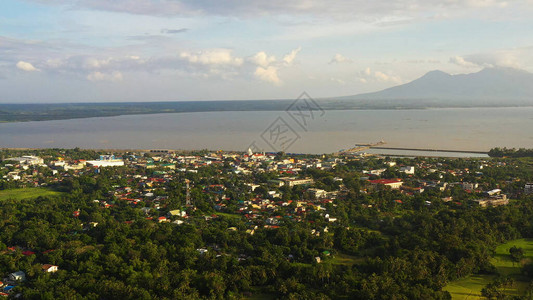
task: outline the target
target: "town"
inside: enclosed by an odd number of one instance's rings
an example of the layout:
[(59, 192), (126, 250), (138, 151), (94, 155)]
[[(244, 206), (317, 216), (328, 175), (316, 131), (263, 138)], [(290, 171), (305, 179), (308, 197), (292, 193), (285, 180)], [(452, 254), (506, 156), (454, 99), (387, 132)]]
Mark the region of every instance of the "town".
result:
[[(516, 204), (532, 197), (533, 191), (531, 172), (520, 160), (496, 159), (409, 158), (359, 154), (329, 155), (294, 155), (283, 153), (254, 153), (250, 148), (247, 152), (150, 150), (138, 151), (102, 151), (71, 149), (48, 149), (44, 150), (5, 150), (0, 153), (0, 201), (31, 201), (30, 197), (24, 198), (25, 192), (35, 192), (33, 198), (63, 197), (67, 195), (82, 202), (69, 202), (70, 224), (79, 228), (69, 228), (69, 234), (94, 234), (102, 224), (110, 222), (102, 215), (112, 216), (113, 220), (128, 226), (138, 223), (144, 226), (167, 226), (205, 228), (211, 223), (225, 226), (224, 230), (252, 237), (257, 233), (282, 231), (300, 224), (310, 239), (320, 240), (322, 244), (305, 253), (293, 249), (283, 250), (283, 257), (292, 263), (316, 265), (334, 261), (340, 257), (357, 257), (360, 251), (352, 249), (334, 236), (345, 230), (356, 230), (368, 235), (367, 239), (379, 245), (390, 239), (383, 231), (383, 224), (391, 224), (411, 211), (438, 213), (445, 211), (480, 210)], [(59, 264), (57, 259), (47, 260), (56, 249), (66, 246), (58, 241), (48, 243), (14, 235), (9, 238), (4, 237), (0, 242), (0, 257), (32, 257), (33, 265), (44, 273), (55, 273), (70, 267)], [(233, 256), (239, 263), (253, 258), (253, 251), (234, 251), (218, 237), (212, 237), (211, 241), (194, 244), (197, 255)], [(0, 290), (3, 297), (21, 292), (29, 277), (39, 277), (34, 271), (28, 276), (28, 269), (7, 269), (4, 264)]]

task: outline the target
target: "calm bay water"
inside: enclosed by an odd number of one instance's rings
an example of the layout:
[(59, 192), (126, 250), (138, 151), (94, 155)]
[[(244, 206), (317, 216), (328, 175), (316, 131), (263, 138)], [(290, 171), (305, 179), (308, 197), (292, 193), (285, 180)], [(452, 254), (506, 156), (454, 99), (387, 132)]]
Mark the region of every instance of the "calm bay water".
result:
[[(372, 110), (326, 111), (323, 116), (314, 115), (314, 119), (308, 118), (303, 128), (285, 112), (213, 112), (123, 116), (82, 119), (0, 124), (0, 147), (70, 148), (151, 149), (177, 149), (246, 150), (254, 141), (257, 147), (266, 151), (282, 151), (270, 138), (268, 127), (280, 116), (300, 137), (285, 151), (303, 153), (328, 153), (352, 147), (356, 144), (376, 142), (383, 139), (391, 147), (429, 148), (433, 149), (486, 151), (493, 147), (520, 147), (533, 148), (533, 107), (522, 108), (472, 108), (413, 110)], [(262, 134), (274, 147), (270, 146), (261, 136)]]

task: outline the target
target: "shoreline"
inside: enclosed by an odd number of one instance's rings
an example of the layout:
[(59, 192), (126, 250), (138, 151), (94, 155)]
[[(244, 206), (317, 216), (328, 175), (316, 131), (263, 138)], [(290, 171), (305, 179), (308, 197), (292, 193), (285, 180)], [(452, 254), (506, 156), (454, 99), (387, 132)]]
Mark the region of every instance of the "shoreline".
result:
[[(371, 147), (370, 149), (382, 150), (405, 151), (410, 151), (413, 153), (370, 153), (363, 151), (356, 152), (349, 154), (339, 155), (334, 152), (324, 153), (297, 153), (287, 152), (286, 155), (298, 156), (307, 155), (331, 155), (335, 157), (354, 156), (384, 156), (407, 157), (437, 157), (460, 158), (490, 158), (487, 152), (464, 150), (448, 150), (426, 149), (405, 148), (383, 147)], [(70, 150), (78, 148), (85, 151), (108, 152), (122, 153), (133, 152), (140, 152), (156, 154), (176, 153), (177, 154), (187, 154), (205, 151), (211, 152), (236, 153), (245, 153), (246, 151), (229, 150), (217, 149), (219, 150), (203, 149), (195, 149), (191, 150), (179, 149), (134, 149), (130, 148), (126, 149), (122, 148), (83, 148), (79, 147), (69, 148), (43, 147), (45, 148), (23, 147), (0, 147), (0, 151), (40, 151), (52, 149), (65, 150)], [(465, 156), (456, 156), (452, 155), (448, 156), (444, 155), (434, 155), (438, 153), (443, 154), (450, 153), (465, 154)], [(474, 154), (485, 155), (487, 156), (468, 156), (470, 154)], [(268, 154), (276, 154), (276, 152), (264, 152)], [(422, 154), (413, 152), (428, 152)]]
[[(0, 124), (33, 122), (58, 121), (98, 118), (108, 118), (126, 116), (154, 115), (163, 114), (201, 113), (212, 113), (235, 112), (282, 112), (286, 111), (286, 108), (273, 109), (264, 108), (266, 109), (231, 109), (227, 110), (221, 109), (185, 110), (181, 111), (177, 110), (173, 111), (157, 111), (113, 113), (107, 114), (103, 113), (101, 114), (82, 116), (71, 116), (51, 118), (46, 118), (38, 119), (43, 115), (36, 115), (36, 118), (32, 119), (12, 120), (0, 120)], [(491, 108), (497, 109), (506, 108), (531, 108), (533, 105), (510, 105), (494, 106), (490, 105), (466, 106), (461, 106), (394, 106), (374, 107), (370, 106), (334, 107), (324, 107), (323, 111), (399, 111), (418, 110), (453, 109), (468, 109)], [(15, 104), (4, 104), (0, 103), (0, 109), (2, 105), (17, 105)]]

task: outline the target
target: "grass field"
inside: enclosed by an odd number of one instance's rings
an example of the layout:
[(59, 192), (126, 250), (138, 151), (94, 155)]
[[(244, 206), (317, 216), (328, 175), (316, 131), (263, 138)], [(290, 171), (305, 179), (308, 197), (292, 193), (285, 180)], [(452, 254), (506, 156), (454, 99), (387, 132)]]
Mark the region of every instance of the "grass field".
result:
[(0, 201), (12, 199), (10, 200), (23, 200), (34, 199), (40, 196), (58, 196), (63, 193), (44, 188), (23, 188), (19, 189), (0, 190)]
[[(513, 278), (515, 282), (512, 288), (506, 289), (506, 294), (512, 296), (518, 296), (523, 294), (529, 283), (529, 279), (521, 275), (521, 264), (512, 261), (509, 254), (509, 249), (514, 246), (524, 248), (525, 260), (529, 260), (533, 259), (533, 239), (517, 239), (501, 245), (496, 248), (494, 256), (490, 262), (496, 267), (498, 273), (503, 276), (509, 276)], [(452, 299), (482, 299), (480, 292), (486, 285), (496, 278), (496, 275), (472, 275), (465, 278), (449, 283), (443, 290), (450, 292)]]
[(330, 260), (332, 265), (339, 265), (352, 266), (352, 265), (364, 262), (364, 258), (360, 258), (353, 256), (339, 253), (334, 255), (334, 257)]
[(496, 278), (496, 275), (472, 275), (450, 283), (442, 290), (448, 291), (451, 295), (453, 299), (482, 299), (480, 292), (482, 288), (483, 288), (494, 279)]
[(509, 249), (514, 246), (524, 249), (524, 258), (527, 259), (533, 260), (533, 239), (517, 239), (501, 245), (496, 248), (494, 257), (491, 261), (493, 265), (497, 268), (499, 273), (506, 276), (513, 276), (520, 275), (520, 263), (513, 262), (510, 258)]

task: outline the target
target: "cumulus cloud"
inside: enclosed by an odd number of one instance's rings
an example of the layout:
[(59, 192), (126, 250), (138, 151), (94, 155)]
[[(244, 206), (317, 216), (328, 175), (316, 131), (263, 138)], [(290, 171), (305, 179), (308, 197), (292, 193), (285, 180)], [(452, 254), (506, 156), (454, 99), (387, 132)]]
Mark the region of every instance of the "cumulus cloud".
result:
[(281, 84), (281, 80), (279, 79), (278, 72), (278, 68), (273, 66), (269, 66), (265, 68), (260, 66), (258, 66), (255, 71), (254, 74), (255, 77), (261, 80), (272, 83), (277, 85)]
[(340, 54), (335, 54), (335, 55), (331, 60), (329, 63), (330, 64), (337, 64), (346, 63), (350, 63), (354, 62), (352, 60), (347, 58)]
[(17, 68), (24, 71), (31, 72), (35, 71), (39, 71), (39, 69), (35, 68), (31, 63), (23, 61), (18, 61), (16, 65)]
[(262, 51), (260, 51), (249, 59), (251, 62), (262, 67), (266, 67), (272, 63), (276, 62), (276, 60), (275, 56), (269, 56), (266, 52)]
[(505, 67), (520, 68), (521, 66), (519, 62), (521, 57), (523, 53), (517, 49), (505, 51), (497, 51), (492, 53), (476, 54), (464, 56), (466, 60), (475, 64), (482, 67)]
[(282, 82), (279, 76), (279, 70), (291, 66), (294, 62), (298, 53), (301, 51), (301, 47), (292, 50), (288, 53), (279, 61), (272, 55), (268, 55), (265, 51), (261, 51), (257, 53), (253, 56), (248, 59), (249, 62), (256, 66), (254, 74), (255, 78), (263, 81), (277, 85), (280, 85)]
[(475, 63), (465, 60), (463, 57), (459, 56), (453, 56), (455, 57), (451, 57), (449, 60), (450, 63), (455, 64), (462, 67), (471, 68), (479, 67), (479, 65)]
[(88, 80), (97, 82), (98, 81), (103, 81), (116, 82), (121, 81), (123, 80), (123, 76), (121, 72), (116, 71), (109, 73), (104, 73), (97, 71), (89, 74), (87, 77)]
[(212, 50), (202, 51), (194, 53), (190, 52), (181, 52), (179, 57), (185, 60), (192, 64), (213, 65), (230, 65), (239, 66), (243, 64), (243, 59), (238, 57), (234, 57), (231, 50), (227, 49), (214, 49)]
[(470, 68), (477, 67), (481, 68), (488, 67), (503, 67), (520, 68), (522, 67), (520, 63), (522, 57), (523, 58), (529, 56), (531, 49), (527, 48), (515, 48), (517, 49), (504, 50), (496, 51), (488, 53), (483, 53), (473, 54), (462, 56), (455, 56), (450, 58), (449, 62), (463, 67)]
[(385, 73), (380, 71), (374, 71), (367, 67), (366, 69), (360, 72), (358, 78), (360, 82), (365, 83), (372, 82), (370, 81), (377, 82), (388, 82), (398, 84), (400, 84), (402, 81), (400, 77), (389, 73)]
[(108, 58), (100, 59), (93, 57), (88, 57), (84, 60), (83, 65), (84, 63), (83, 67), (87, 69), (100, 69), (105, 67), (109, 65), (112, 59), (113, 58)]
[(283, 60), (287, 65), (291, 65), (295, 59), (297, 55), (301, 50), (301, 47), (299, 47), (289, 52), (291, 53), (286, 54), (283, 58)]
[[(225, 80), (231, 80), (235, 78), (260, 80), (270, 84), (279, 85), (282, 81), (280, 73), (293, 65), (301, 48), (291, 50), (279, 59), (272, 54), (265, 51), (259, 51), (249, 56), (237, 56), (232, 49), (218, 48), (195, 50), (180, 50), (173, 49), (158, 55), (146, 56), (140, 55), (146, 52), (139, 49), (132, 53), (130, 48), (88, 49), (81, 50), (75, 47), (63, 53), (57, 51), (57, 46), (45, 44), (38, 42), (4, 38), (0, 36), (0, 65), (15, 66), (19, 69), (29, 72), (38, 71), (68, 78), (84, 79), (95, 82), (117, 82), (125, 79), (125, 74), (132, 73), (147, 73), (156, 74), (163, 72), (168, 75), (184, 76), (185, 75), (197, 78), (219, 78)], [(24, 57), (32, 57), (32, 63), (27, 62)], [(127, 78), (135, 78), (134, 75)]]

